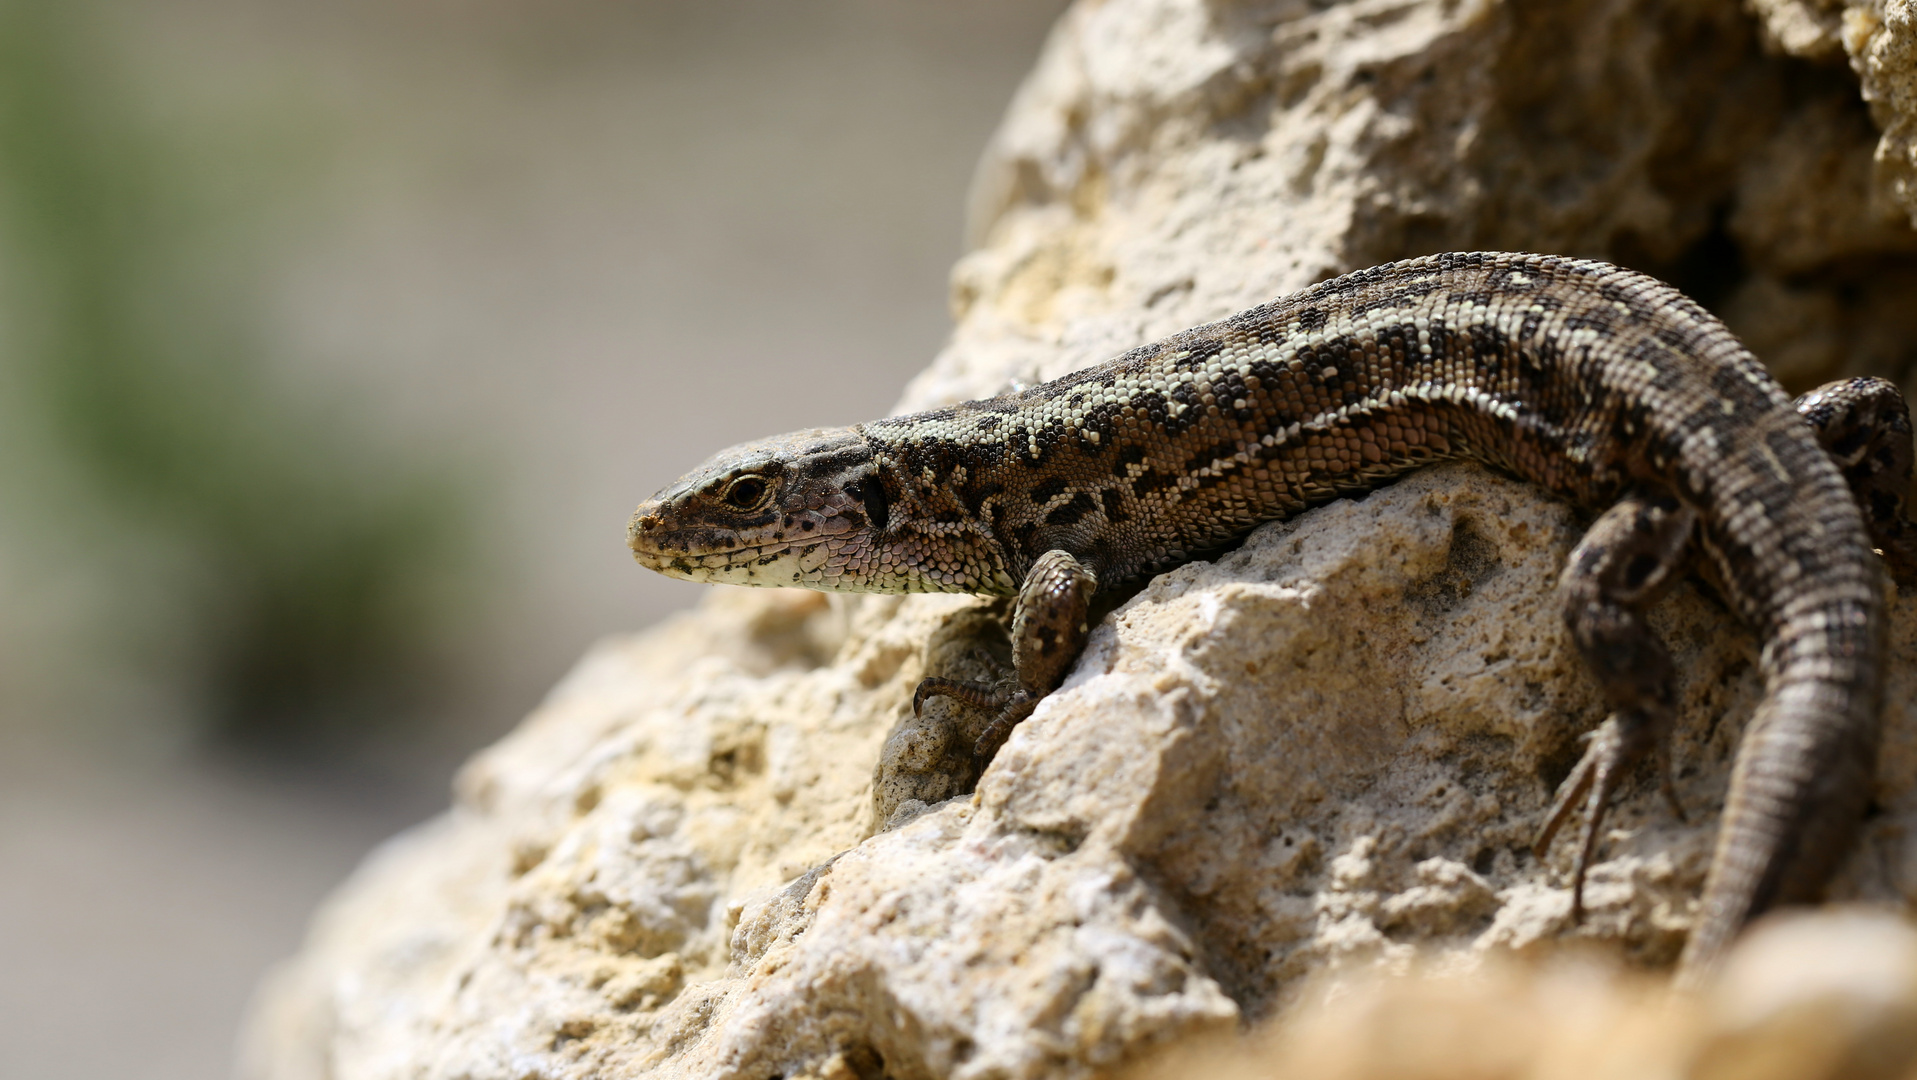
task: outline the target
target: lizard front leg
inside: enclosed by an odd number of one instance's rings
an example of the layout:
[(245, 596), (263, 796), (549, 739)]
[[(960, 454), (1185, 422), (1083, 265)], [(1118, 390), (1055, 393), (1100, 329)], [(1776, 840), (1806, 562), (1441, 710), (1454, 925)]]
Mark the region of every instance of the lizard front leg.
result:
[(995, 711), (995, 716), (975, 743), (975, 755), (988, 760), (1018, 723), (1030, 715), (1040, 700), (1060, 685), (1082, 649), (1089, 631), (1088, 615), (1097, 585), (1096, 574), (1070, 553), (1056, 548), (1037, 558), (1025, 579), (1014, 607), (1012, 632), (1014, 685), (987, 686), (931, 677), (921, 681), (912, 699), (915, 716), (930, 697), (949, 696), (981, 709)]
[(1582, 918), (1582, 887), (1605, 812), (1627, 771), (1648, 750), (1657, 750), (1661, 790), (1679, 819), (1683, 819), (1670, 778), (1668, 740), (1675, 705), (1674, 670), (1668, 649), (1643, 620), (1643, 613), (1674, 580), (1687, 555), (1696, 514), (1668, 495), (1630, 495), (1599, 517), (1570, 556), (1558, 585), (1563, 615), (1577, 649), (1598, 680), (1612, 713), (1592, 735), (1583, 757), (1560, 788), (1533, 847), (1542, 856), (1582, 795), (1589, 794), (1572, 884), (1572, 920)]

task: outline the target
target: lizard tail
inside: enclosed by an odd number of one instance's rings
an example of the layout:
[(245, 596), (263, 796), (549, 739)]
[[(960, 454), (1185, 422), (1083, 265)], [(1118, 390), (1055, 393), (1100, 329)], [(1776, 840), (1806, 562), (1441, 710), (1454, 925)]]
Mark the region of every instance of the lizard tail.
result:
[(1710, 870), (1693, 930), (1679, 963), (1677, 985), (1694, 989), (1713, 971), (1740, 930), (1751, 920), (1777, 905), (1814, 901), (1848, 854), (1860, 827), (1873, 782), (1880, 722), (1881, 584), (1868, 580), (1822, 581), (1816, 586), (1816, 599), (1786, 616), (1765, 650), (1766, 694), (1742, 738)]

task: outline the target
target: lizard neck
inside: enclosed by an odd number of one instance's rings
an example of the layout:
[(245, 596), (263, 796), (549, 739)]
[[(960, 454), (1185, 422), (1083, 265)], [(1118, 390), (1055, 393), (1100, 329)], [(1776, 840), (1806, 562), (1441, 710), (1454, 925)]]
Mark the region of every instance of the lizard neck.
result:
[(953, 593), (1014, 596), (1029, 564), (1012, 553), (996, 533), (989, 503), (981, 507), (972, 469), (946, 444), (880, 438), (863, 425), (859, 430), (873, 451), (870, 483), (890, 503), (888, 519), (878, 537), (879, 562), (890, 585), (881, 591)]

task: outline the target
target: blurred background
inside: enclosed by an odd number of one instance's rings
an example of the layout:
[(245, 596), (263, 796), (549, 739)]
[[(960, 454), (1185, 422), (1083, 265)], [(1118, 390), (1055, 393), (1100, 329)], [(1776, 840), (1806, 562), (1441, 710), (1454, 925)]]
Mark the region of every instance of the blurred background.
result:
[(631, 506), (714, 449), (756, 435), (883, 414), (947, 333), (945, 273), (960, 249), (964, 193), (974, 160), (1060, 9), (1060, 0), (541, 0), (0, 0), (0, 1077), (223, 1076), (246, 998), (264, 966), (294, 950), (310, 909), (374, 842), (442, 808), (452, 768), (523, 715), (598, 635), (645, 626), (701, 592), (636, 569), (622, 545)]

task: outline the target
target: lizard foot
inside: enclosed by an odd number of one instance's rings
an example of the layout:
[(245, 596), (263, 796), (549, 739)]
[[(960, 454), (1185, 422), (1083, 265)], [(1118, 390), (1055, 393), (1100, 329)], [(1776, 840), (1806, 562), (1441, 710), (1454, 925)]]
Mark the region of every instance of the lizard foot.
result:
[(982, 763), (990, 760), (1016, 725), (1031, 715), (1040, 700), (1058, 687), (1081, 651), (1089, 631), (1088, 617), (1097, 582), (1094, 572), (1063, 549), (1053, 549), (1036, 560), (1027, 575), (1014, 606), (1012, 632), (1015, 680), (995, 686), (965, 683), (937, 677), (924, 679), (914, 693), (913, 706), (915, 717), (929, 698), (941, 695), (995, 714), (974, 744), (974, 756)]
[(1630, 768), (1652, 747), (1658, 750), (1660, 789), (1675, 817), (1686, 820), (1671, 780), (1665, 744), (1670, 719), (1651, 710), (1635, 709), (1613, 713), (1596, 731), (1587, 736), (1587, 748), (1577, 766), (1559, 788), (1532, 848), (1541, 857), (1582, 797), (1589, 793), (1584, 806), (1586, 815), (1573, 872), (1571, 917), (1574, 924), (1583, 921), (1582, 887), (1610, 801)]
[(1629, 495), (1597, 519), (1568, 560), (1558, 585), (1563, 615), (1574, 644), (1597, 680), (1613, 712), (1590, 737), (1584, 756), (1558, 791), (1533, 847), (1541, 856), (1580, 799), (1588, 792), (1586, 816), (1572, 879), (1572, 920), (1582, 921), (1582, 888), (1606, 810), (1628, 770), (1653, 746), (1659, 751), (1661, 789), (1675, 813), (1682, 818), (1669, 772), (1667, 741), (1675, 709), (1674, 668), (1667, 648), (1643, 619), (1643, 613), (1669, 586), (1686, 560), (1696, 514), (1665, 493), (1646, 492)]
[(1009, 690), (999, 687), (981, 685), (934, 677), (922, 680), (914, 694), (912, 702), (914, 717), (921, 715), (924, 703), (934, 697), (948, 697), (994, 716), (974, 742), (974, 757), (981, 763), (989, 761), (1016, 725), (1030, 715), (1035, 708), (1039, 697), (1022, 688)]

